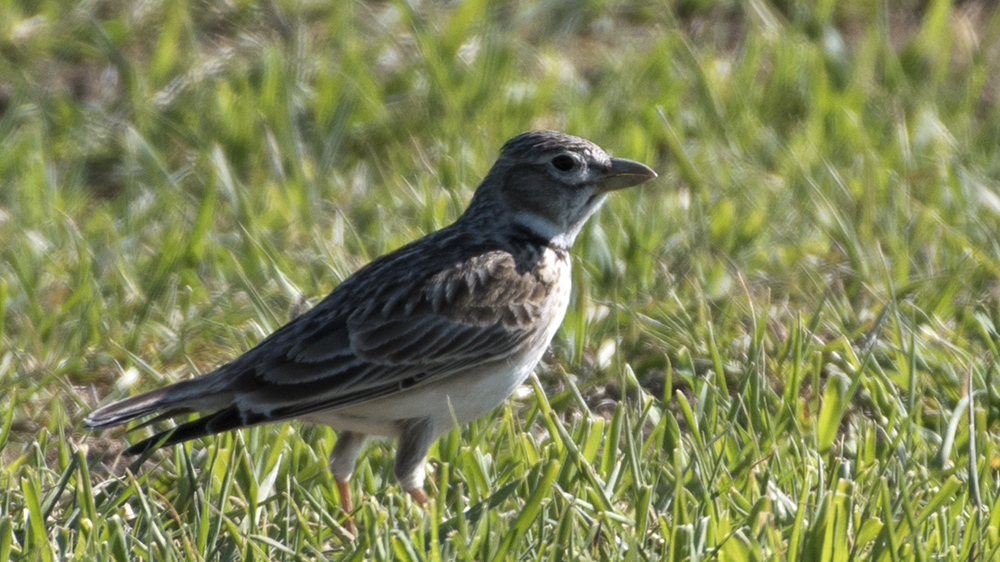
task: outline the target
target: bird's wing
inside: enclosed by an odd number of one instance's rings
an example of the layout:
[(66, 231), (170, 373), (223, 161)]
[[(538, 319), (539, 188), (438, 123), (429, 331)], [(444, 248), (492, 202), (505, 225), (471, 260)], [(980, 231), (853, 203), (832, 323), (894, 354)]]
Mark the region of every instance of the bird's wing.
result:
[(381, 290), (364, 291), (317, 308), (279, 332), (268, 347), (273, 351), (264, 357), (250, 353), (229, 365), (234, 369), (232, 383), (236, 403), (247, 415), (256, 414), (268, 421), (288, 418), (377, 398), (462, 371), (473, 365), (505, 359), (533, 340), (538, 332), (537, 316), (544, 313), (552, 281), (529, 271), (520, 274), (511, 255), (498, 252), (462, 262), (414, 285), (404, 283)]

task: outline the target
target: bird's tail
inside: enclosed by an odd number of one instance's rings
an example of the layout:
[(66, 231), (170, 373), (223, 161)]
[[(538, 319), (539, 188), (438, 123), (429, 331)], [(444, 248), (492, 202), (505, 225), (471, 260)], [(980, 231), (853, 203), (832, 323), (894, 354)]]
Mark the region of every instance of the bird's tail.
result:
[(234, 396), (218, 375), (208, 374), (194, 379), (183, 381), (109, 404), (90, 413), (85, 419), (86, 425), (92, 429), (110, 427), (155, 414), (161, 414), (133, 429), (139, 428), (160, 420), (172, 418), (188, 413), (209, 411), (213, 413), (180, 425), (130, 447), (126, 452), (130, 454), (138, 454), (158, 444), (168, 445), (242, 426), (241, 416), (233, 403)]
[(100, 408), (92, 412), (84, 419), (89, 428), (102, 428), (126, 423), (132, 420), (170, 410), (168, 417), (194, 411), (215, 410), (232, 404), (232, 395), (228, 392), (220, 392), (214, 376), (210, 374), (177, 383), (118, 401)]
[(233, 405), (182, 424), (170, 429), (159, 432), (151, 437), (138, 442), (125, 449), (125, 454), (132, 455), (139, 455), (151, 449), (169, 446), (190, 440), (230, 430), (254, 425), (254, 422), (248, 420), (242, 415), (237, 406)]

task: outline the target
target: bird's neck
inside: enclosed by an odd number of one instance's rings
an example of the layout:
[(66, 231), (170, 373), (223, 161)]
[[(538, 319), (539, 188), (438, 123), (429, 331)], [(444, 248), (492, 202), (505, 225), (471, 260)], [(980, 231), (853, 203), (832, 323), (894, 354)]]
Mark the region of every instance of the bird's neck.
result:
[(564, 228), (537, 214), (528, 212), (518, 212), (511, 218), (511, 229), (515, 235), (531, 240), (541, 246), (547, 246), (567, 251), (571, 248), (579, 229), (575, 229), (569, 232)]

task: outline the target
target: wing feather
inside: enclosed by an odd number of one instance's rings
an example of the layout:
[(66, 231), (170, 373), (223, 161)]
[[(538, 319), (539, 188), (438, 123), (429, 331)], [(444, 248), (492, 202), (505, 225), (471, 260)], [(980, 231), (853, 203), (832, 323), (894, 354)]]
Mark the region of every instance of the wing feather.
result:
[(301, 329), (279, 337), (287, 340), (284, 351), (248, 364), (239, 372), (240, 388), (248, 389), (235, 399), (244, 408), (277, 420), (320, 410), (349, 405), (390, 394), (411, 386), (455, 374), (477, 364), (503, 360), (533, 342), (538, 331), (537, 315), (545, 313), (547, 283), (529, 270), (520, 272), (509, 253), (498, 252), (470, 258), (417, 283), (402, 283), (388, 291), (384, 285), (369, 295), (355, 289), (354, 306), (346, 306), (344, 298), (336, 303), (322, 303), (297, 322)]

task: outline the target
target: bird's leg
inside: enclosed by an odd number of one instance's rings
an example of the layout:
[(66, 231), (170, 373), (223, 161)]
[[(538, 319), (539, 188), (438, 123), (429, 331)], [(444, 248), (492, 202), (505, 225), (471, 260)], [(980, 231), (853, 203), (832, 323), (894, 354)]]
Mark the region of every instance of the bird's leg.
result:
[(349, 482), (349, 478), (342, 479), (338, 477), (335, 477), (339, 495), (341, 500), (341, 506), (344, 512), (349, 514), (353, 509)]
[(425, 475), (425, 461), (427, 453), (436, 436), (433, 425), (429, 419), (420, 418), (400, 421), (401, 428), (398, 447), (394, 465), (394, 473), (402, 488), (406, 491), (422, 506), (426, 506), (427, 498), (423, 490)]
[(423, 507), (427, 507), (428, 499), (424, 491), (421, 487), (417, 487), (412, 489), (406, 490), (416, 502), (417, 502)]
[(353, 509), (350, 487), (348, 478), (342, 479), (336, 476), (335, 478), (341, 502), (341, 507), (346, 516), (345, 528), (353, 535), (357, 536), (357, 530), (355, 522), (351, 513)]
[(330, 456), (329, 467), (337, 485), (341, 502), (341, 506), (347, 517), (346, 527), (352, 534), (356, 534), (356, 528), (351, 513), (353, 509), (349, 484), (349, 480), (355, 466), (357, 458), (361, 451), (365, 438), (364, 434), (346, 431), (342, 431), (338, 434), (336, 443)]

